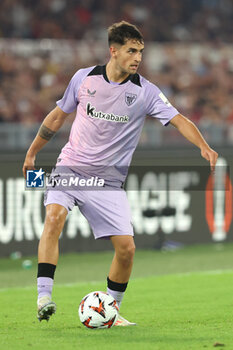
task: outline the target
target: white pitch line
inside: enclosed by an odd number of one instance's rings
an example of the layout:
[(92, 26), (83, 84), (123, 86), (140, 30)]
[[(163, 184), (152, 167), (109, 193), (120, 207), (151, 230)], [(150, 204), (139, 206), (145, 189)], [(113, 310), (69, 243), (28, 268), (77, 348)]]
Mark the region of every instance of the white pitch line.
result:
[[(138, 281), (142, 281), (148, 278), (155, 277), (153, 278), (167, 277), (171, 277), (169, 276), (176, 277), (183, 277), (195, 275), (219, 275), (223, 273), (226, 274), (233, 274), (233, 269), (220, 269), (216, 270), (198, 271), (180, 273), (172, 274), (166, 274), (150, 275), (143, 277), (145, 278), (139, 277), (138, 277), (130, 279), (131, 282)], [(61, 288), (62, 287), (72, 287), (85, 285), (89, 284), (92, 285), (97, 284), (101, 284), (104, 282), (100, 281), (85, 281), (87, 282), (81, 281), (83, 282), (67, 283), (62, 283), (64, 284), (59, 283), (55, 283), (55, 287)], [(16, 287), (0, 288), (0, 292), (3, 292), (13, 290), (22, 290), (20, 289), (27, 290), (31, 290), (36, 289), (36, 285), (31, 286), (21, 287)]]

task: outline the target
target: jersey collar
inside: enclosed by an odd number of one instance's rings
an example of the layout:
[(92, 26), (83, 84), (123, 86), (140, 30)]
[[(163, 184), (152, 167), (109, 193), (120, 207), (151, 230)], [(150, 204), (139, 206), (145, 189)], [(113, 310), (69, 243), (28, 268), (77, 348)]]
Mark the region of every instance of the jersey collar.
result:
[[(103, 66), (102, 67), (103, 71), (102, 73), (105, 80), (109, 83), (110, 83), (110, 82), (107, 76), (106, 71), (106, 65), (105, 65)], [(129, 80), (132, 80), (132, 75), (130, 74), (120, 83), (118, 84), (121, 85), (125, 83)]]

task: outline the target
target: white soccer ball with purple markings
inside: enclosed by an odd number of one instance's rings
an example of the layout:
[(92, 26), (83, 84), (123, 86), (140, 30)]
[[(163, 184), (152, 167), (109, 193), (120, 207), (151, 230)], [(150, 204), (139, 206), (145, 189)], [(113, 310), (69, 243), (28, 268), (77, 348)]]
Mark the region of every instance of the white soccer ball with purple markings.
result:
[(102, 328), (111, 328), (115, 323), (118, 317), (118, 313), (119, 309), (116, 300), (110, 295), (104, 292), (100, 291), (96, 291), (90, 293), (84, 297), (80, 303), (79, 308), (79, 316), (80, 320), (86, 327), (91, 329)]

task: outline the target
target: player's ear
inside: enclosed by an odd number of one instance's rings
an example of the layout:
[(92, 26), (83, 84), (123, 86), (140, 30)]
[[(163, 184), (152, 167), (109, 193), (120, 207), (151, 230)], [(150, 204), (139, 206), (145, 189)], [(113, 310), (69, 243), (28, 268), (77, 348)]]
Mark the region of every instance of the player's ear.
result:
[(116, 57), (118, 49), (116, 45), (112, 44), (110, 47), (110, 53), (112, 57)]

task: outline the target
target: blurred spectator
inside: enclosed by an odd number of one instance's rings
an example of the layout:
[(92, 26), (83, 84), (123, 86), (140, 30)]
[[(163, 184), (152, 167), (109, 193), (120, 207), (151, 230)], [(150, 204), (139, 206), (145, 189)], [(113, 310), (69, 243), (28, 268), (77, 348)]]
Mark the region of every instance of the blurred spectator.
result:
[[(55, 105), (55, 101), (61, 97), (72, 75), (80, 68), (106, 62), (107, 49), (102, 42), (97, 42), (90, 45), (81, 42), (65, 41), (44, 40), (35, 42), (31, 41), (26, 43), (15, 41), (10, 46), (8, 41), (2, 42), (0, 61), (0, 122), (21, 122), (27, 124), (31, 124), (42, 121), (45, 116)], [(143, 61), (139, 72), (157, 85), (177, 108), (182, 113), (201, 125), (205, 126), (210, 122), (219, 126), (222, 122), (229, 124), (233, 122), (233, 108), (232, 99), (233, 85), (232, 81), (233, 71), (233, 49), (227, 45), (210, 46), (194, 45), (177, 45), (173, 44), (159, 45), (147, 44)]]
[[(106, 27), (114, 22), (124, 19), (136, 24), (142, 31), (146, 41), (157, 41), (154, 45), (146, 44), (144, 61), (139, 72), (158, 85), (180, 112), (188, 116), (205, 129), (210, 123), (218, 125), (219, 129), (222, 123), (233, 124), (233, 105), (231, 97), (233, 90), (232, 78), (233, 72), (233, 50), (229, 43), (233, 40), (232, 24), (233, 0), (156, 0), (152, 1), (144, 0), (102, 0), (98, 1), (92, 0), (67, 1), (63, 0), (41, 0), (37, 2), (30, 0), (1, 0), (0, 5), (0, 122), (20, 122), (27, 125), (42, 121), (45, 116), (55, 105), (55, 101), (61, 97), (72, 75), (81, 67), (107, 62)], [(31, 39), (24, 42), (15, 39)]]
[(152, 1), (148, 0), (101, 0), (97, 1), (93, 0), (42, 0), (38, 1), (30, 0), (1, 0), (0, 5), (0, 37), (17, 38), (66, 38), (79, 40), (84, 38), (92, 40), (101, 37), (107, 26), (114, 22), (124, 19), (137, 24), (142, 31), (146, 41), (159, 41), (163, 42), (176, 41), (196, 41), (200, 42), (213, 41), (232, 42), (233, 37), (232, 30), (232, 20), (233, 4), (232, 0), (156, 0)]

